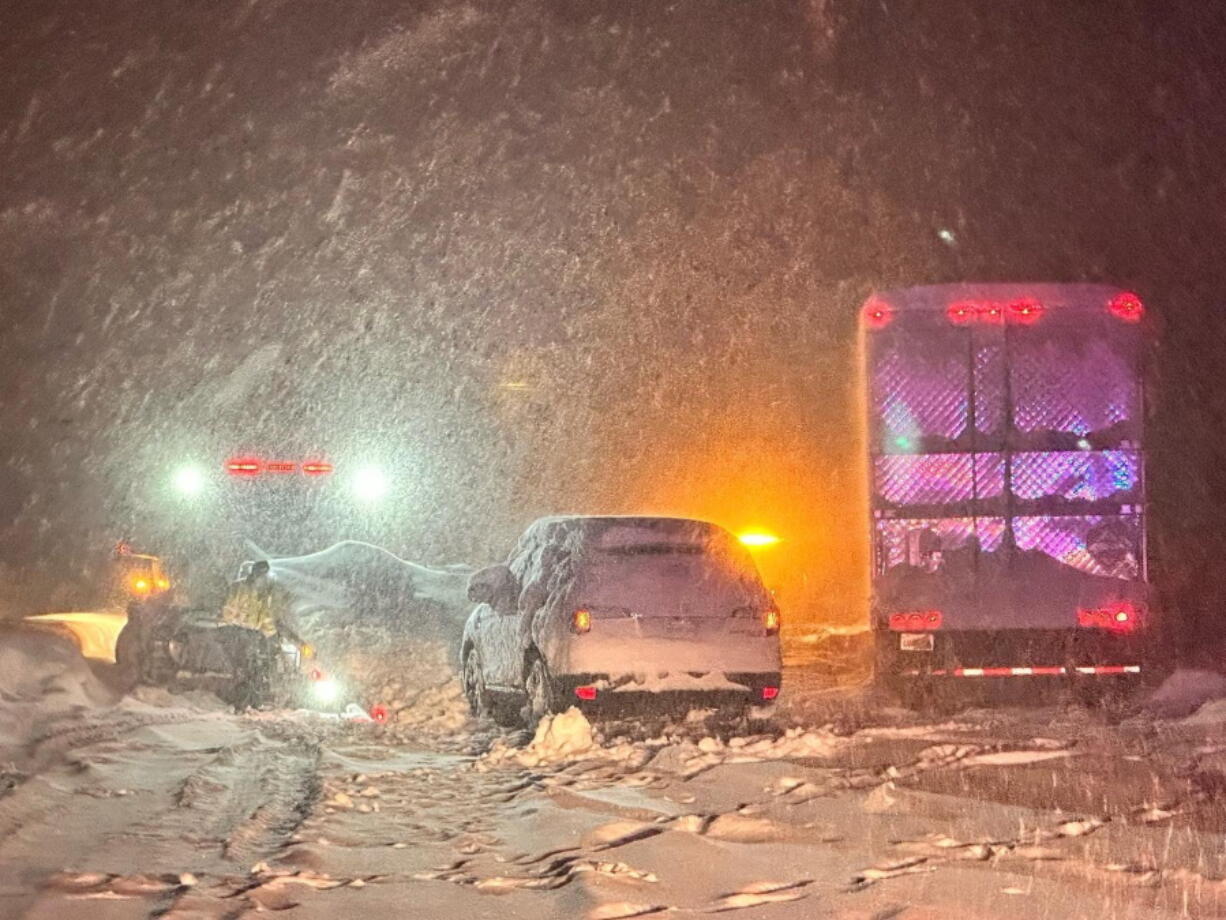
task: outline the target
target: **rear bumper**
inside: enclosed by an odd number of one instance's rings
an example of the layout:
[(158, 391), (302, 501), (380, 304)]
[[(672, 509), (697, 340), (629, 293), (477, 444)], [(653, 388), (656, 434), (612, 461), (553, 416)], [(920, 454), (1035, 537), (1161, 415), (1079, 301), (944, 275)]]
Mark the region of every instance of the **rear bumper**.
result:
[(905, 651), (900, 648), (900, 633), (879, 628), (876, 634), (876, 660), (878, 676), (886, 679), (927, 678), (1061, 678), (1066, 679), (1138, 677), (1145, 671), (1147, 644), (1144, 634), (1112, 634), (1101, 630), (1079, 629), (1055, 630), (939, 630), (933, 633), (932, 651)]
[[(708, 672), (700, 676), (696, 674), (665, 675), (640, 683), (629, 678), (594, 672), (562, 675), (555, 678), (563, 698), (576, 704), (650, 698), (682, 704), (690, 702), (710, 706), (722, 705), (769, 704), (778, 697), (781, 687), (781, 675), (779, 671), (749, 672)], [(586, 699), (575, 692), (581, 688), (596, 688), (596, 700)]]

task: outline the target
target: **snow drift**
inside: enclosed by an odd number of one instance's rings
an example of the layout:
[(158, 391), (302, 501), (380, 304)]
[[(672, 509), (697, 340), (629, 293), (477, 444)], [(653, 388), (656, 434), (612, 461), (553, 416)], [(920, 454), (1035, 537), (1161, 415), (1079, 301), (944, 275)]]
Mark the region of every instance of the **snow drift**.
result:
[(309, 555), (268, 559), (272, 579), (290, 595), (290, 616), (303, 638), (350, 627), (377, 626), (392, 633), (408, 633), (418, 637), (457, 638), (470, 605), (466, 594), (467, 580), (473, 569), (465, 565), (429, 567), (409, 562), (378, 546), (358, 541), (345, 541)]
[(437, 696), (447, 724), (456, 723), (458, 690), (451, 685), (462, 626), (471, 606), (467, 599), (467, 581), (473, 569), (465, 565), (431, 567), (409, 562), (378, 546), (358, 541), (345, 541), (313, 554), (268, 559), (270, 576), (288, 594), (288, 620), (299, 637), (317, 647), (324, 669), (337, 671), (362, 704), (383, 704), (392, 721), (404, 724), (423, 709), (417, 702), (432, 693)]
[(35, 729), (55, 716), (76, 710), (111, 705), (117, 697), (97, 679), (71, 639), (45, 631), (14, 628), (0, 632), (0, 760), (13, 760), (16, 749), (34, 734)]

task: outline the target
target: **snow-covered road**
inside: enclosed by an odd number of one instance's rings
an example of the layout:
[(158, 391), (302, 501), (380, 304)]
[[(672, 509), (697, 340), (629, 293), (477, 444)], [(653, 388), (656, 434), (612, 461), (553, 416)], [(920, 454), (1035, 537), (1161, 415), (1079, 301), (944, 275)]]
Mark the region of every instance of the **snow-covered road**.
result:
[(0, 799), (0, 916), (40, 918), (221, 918), (273, 910), (298, 918), (538, 918), (693, 917), (728, 911), (747, 918), (1226, 916), (1226, 722), (1209, 709), (1190, 721), (1108, 723), (1075, 707), (968, 711), (940, 721), (922, 720), (851, 692), (813, 694), (741, 734), (696, 721), (668, 726), (607, 726), (592, 739), (583, 719), (563, 716), (533, 741), (472, 725), (461, 733), (329, 722), (292, 713), (239, 716), (164, 694), (56, 715), (40, 725), (6, 774), (9, 789)]

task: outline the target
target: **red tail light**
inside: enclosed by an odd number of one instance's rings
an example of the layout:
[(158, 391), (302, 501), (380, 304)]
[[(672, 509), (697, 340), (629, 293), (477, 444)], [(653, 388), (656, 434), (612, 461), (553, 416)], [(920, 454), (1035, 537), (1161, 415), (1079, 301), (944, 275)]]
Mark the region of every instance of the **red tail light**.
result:
[(1082, 608), (1077, 611), (1078, 626), (1086, 628), (1097, 628), (1119, 633), (1131, 633), (1142, 626), (1143, 611), (1135, 605), (1126, 601), (1121, 601), (1099, 608)]
[(386, 706), (382, 704), (376, 704), (370, 708), (369, 714), (372, 720), (378, 723), (383, 723), (387, 722), (389, 714)]
[(586, 701), (592, 701), (597, 699), (598, 691), (595, 686), (587, 685), (575, 687), (574, 693), (578, 699)]
[(874, 330), (884, 329), (894, 320), (894, 310), (885, 302), (874, 298), (865, 305), (863, 313), (864, 322), (867, 327)]
[(891, 614), (889, 620), (889, 628), (893, 631), (915, 632), (936, 630), (941, 628), (943, 621), (943, 615), (941, 611), (926, 611)]
[(780, 624), (780, 614), (777, 609), (771, 608), (763, 612), (763, 625), (765, 630), (768, 635), (774, 635), (779, 632)]
[(324, 672), (318, 668), (314, 668), (309, 671), (309, 678), (313, 681), (319, 681), (324, 679)]
[(770, 701), (776, 699), (780, 693), (780, 688), (776, 686), (764, 686), (761, 691), (761, 698), (765, 701)]
[(1108, 304), (1108, 311), (1118, 319), (1130, 323), (1138, 323), (1142, 320), (1144, 313), (1144, 307), (1138, 296), (1132, 293), (1121, 293), (1113, 298)]
[(258, 459), (250, 458), (237, 458), (227, 461), (226, 466), (226, 470), (230, 475), (245, 476), (254, 476), (259, 474), (262, 470), (262, 463)]
[(591, 631), (592, 621), (592, 616), (590, 610), (583, 608), (573, 611), (571, 627), (573, 632), (577, 634), (583, 634)]

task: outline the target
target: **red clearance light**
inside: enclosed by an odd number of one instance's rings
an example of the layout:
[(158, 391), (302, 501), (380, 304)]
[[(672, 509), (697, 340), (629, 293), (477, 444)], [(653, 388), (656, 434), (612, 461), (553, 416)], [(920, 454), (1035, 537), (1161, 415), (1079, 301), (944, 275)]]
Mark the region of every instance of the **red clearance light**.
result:
[(763, 700), (768, 701), (774, 700), (779, 696), (780, 688), (776, 686), (764, 686), (761, 691), (761, 696)]
[(253, 458), (237, 458), (227, 461), (226, 466), (227, 472), (232, 475), (247, 476), (259, 475), (263, 467), (261, 461)]
[(303, 462), (302, 471), (307, 475), (322, 475), (332, 473), (334, 468), (331, 463), (319, 461)]
[(959, 326), (966, 326), (976, 323), (992, 325), (998, 325), (1004, 322), (1004, 309), (1000, 303), (984, 301), (968, 301), (954, 301), (946, 307), (946, 315), (951, 324)]
[(271, 461), (265, 464), (264, 468), (266, 472), (283, 474), (296, 472), (298, 467), (297, 463), (288, 461)]
[(894, 312), (890, 305), (878, 299), (872, 299), (865, 305), (863, 313), (864, 322), (867, 327), (874, 330), (884, 329), (893, 321)]
[(997, 325), (1003, 323), (1004, 319), (1004, 311), (1001, 304), (993, 302), (986, 302), (979, 305), (978, 312), (978, 320), (983, 323)]
[(575, 687), (574, 693), (578, 699), (586, 701), (592, 701), (596, 699), (598, 695), (598, 691), (595, 686), (587, 685)]
[(1108, 304), (1108, 311), (1118, 319), (1130, 323), (1138, 323), (1142, 320), (1144, 313), (1144, 307), (1138, 296), (1132, 293), (1121, 293), (1113, 298)]
[(888, 627), (893, 631), (904, 631), (911, 632), (937, 630), (943, 625), (943, 615), (940, 610), (890, 614)]
[(964, 326), (975, 322), (978, 317), (982, 305), (967, 301), (959, 301), (950, 304), (947, 308), (946, 314), (950, 322), (955, 325)]
[(572, 630), (578, 634), (583, 634), (591, 631), (592, 621), (591, 612), (586, 609), (576, 609), (572, 615)]
[(1023, 298), (1009, 303), (1009, 314), (1011, 321), (1024, 325), (1033, 325), (1040, 320), (1045, 308), (1036, 300), (1032, 298)]

